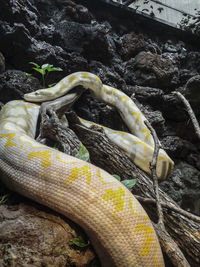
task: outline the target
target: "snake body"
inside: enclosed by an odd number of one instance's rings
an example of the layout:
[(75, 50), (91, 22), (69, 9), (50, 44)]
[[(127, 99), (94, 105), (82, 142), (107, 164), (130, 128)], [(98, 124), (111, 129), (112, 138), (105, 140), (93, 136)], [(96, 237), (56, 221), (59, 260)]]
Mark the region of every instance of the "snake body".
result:
[[(160, 267), (164, 265), (161, 249), (157, 237), (150, 220), (143, 208), (127, 188), (112, 176), (103, 170), (91, 164), (70, 156), (34, 141), (40, 105), (20, 100), (8, 102), (2, 109), (0, 115), (0, 162), (1, 180), (11, 189), (21, 194), (55, 210), (79, 224), (86, 232), (91, 240), (103, 266), (114, 266), (125, 267), (129, 266)], [(125, 95), (116, 89), (103, 85), (98, 77), (90, 73), (79, 72), (68, 76), (62, 80), (55, 86), (46, 90), (42, 89), (30, 94), (25, 95), (25, 99), (32, 102), (41, 102), (60, 97), (70, 91), (74, 86), (81, 85), (92, 90), (95, 96), (118, 108), (131, 131), (137, 134), (139, 141), (153, 148), (153, 140), (144, 123), (145, 118), (132, 101)], [(164, 151), (163, 157), (163, 161), (167, 162), (170, 167), (173, 163)], [(157, 172), (166, 177), (168, 173), (168, 170)], [(162, 168), (162, 158), (156, 169)], [(134, 152), (137, 158), (138, 150)], [(135, 127), (132, 122), (136, 122)], [(142, 143), (139, 148), (142, 149)]]

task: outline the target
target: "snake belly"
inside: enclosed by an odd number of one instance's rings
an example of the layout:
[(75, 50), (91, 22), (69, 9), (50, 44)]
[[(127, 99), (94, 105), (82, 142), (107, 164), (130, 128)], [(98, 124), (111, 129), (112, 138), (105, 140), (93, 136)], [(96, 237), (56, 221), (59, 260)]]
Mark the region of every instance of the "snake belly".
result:
[[(110, 267), (114, 266), (125, 267), (130, 266), (159, 267), (164, 266), (163, 257), (157, 237), (150, 220), (148, 216), (140, 204), (126, 187), (105, 171), (91, 164), (70, 156), (34, 141), (39, 110), (39, 104), (29, 103), (21, 100), (15, 100), (7, 103), (0, 112), (0, 162), (1, 180), (12, 190), (16, 191), (25, 196), (51, 208), (77, 223), (86, 231), (100, 259), (102, 266), (106, 266)], [(102, 90), (99, 80), (94, 76), (92, 82), (84, 72), (80, 82), (79, 76), (74, 75), (73, 78), (77, 78), (78, 82), (85, 86), (97, 86), (97, 89)]]

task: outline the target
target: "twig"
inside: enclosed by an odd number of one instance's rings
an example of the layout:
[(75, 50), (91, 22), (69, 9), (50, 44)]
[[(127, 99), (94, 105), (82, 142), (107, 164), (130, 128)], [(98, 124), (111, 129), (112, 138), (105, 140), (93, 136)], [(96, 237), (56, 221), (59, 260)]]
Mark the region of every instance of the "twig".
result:
[(148, 127), (151, 132), (151, 133), (153, 137), (155, 146), (154, 149), (153, 157), (152, 161), (150, 165), (150, 168), (152, 172), (152, 176), (154, 189), (156, 200), (157, 209), (158, 215), (158, 224), (163, 224), (164, 226), (163, 219), (163, 213), (162, 208), (160, 202), (159, 190), (158, 183), (158, 178), (156, 172), (156, 165), (159, 151), (160, 147), (160, 144), (156, 133), (154, 129), (148, 121), (145, 121), (146, 126)]
[[(196, 223), (200, 223), (200, 217), (197, 216), (188, 212), (177, 206), (171, 205), (173, 204), (161, 202), (161, 206), (165, 208), (169, 209), (192, 220), (198, 222)], [(156, 204), (156, 203), (155, 199), (147, 198), (142, 197), (137, 195), (133, 195), (138, 199), (138, 201), (148, 204)]]
[(153, 158), (150, 167), (152, 174), (153, 183), (155, 195), (156, 200), (155, 200), (157, 208), (158, 216), (158, 223), (153, 225), (155, 228), (162, 246), (165, 252), (166, 253), (173, 264), (178, 267), (188, 267), (190, 266), (184, 255), (176, 243), (166, 230), (163, 220), (163, 212), (162, 208), (159, 194), (158, 179), (156, 172), (156, 166), (160, 145), (156, 132), (148, 121), (145, 121), (146, 126), (149, 128), (153, 137), (155, 146), (154, 149)]
[(195, 129), (195, 131), (199, 139), (200, 139), (200, 127), (195, 115), (191, 107), (191, 106), (186, 98), (179, 92), (173, 92), (173, 94), (175, 94), (183, 103), (184, 104), (187, 111), (189, 115)]

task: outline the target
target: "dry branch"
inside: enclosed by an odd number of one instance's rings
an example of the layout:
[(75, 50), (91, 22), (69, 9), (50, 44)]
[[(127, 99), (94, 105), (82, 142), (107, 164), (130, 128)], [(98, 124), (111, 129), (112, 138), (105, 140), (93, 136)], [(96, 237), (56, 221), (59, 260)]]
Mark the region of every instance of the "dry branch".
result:
[[(117, 174), (124, 179), (131, 179), (136, 178), (137, 182), (133, 190), (133, 193), (145, 198), (155, 199), (155, 195), (152, 182), (144, 172), (135, 166), (132, 162), (120, 149), (110, 142), (102, 132), (102, 130), (95, 126), (90, 129), (78, 124), (78, 122), (71, 113), (67, 116), (70, 122), (70, 126), (76, 133), (79, 138), (87, 148), (90, 153), (91, 162), (107, 171), (111, 174)], [(169, 255), (172, 260), (175, 254), (179, 254), (175, 258), (176, 262), (176, 266), (189, 266), (186, 261), (182, 261), (184, 254), (191, 266), (196, 267), (200, 264), (199, 254), (200, 248), (200, 225), (190, 218), (190, 219), (176, 212), (163, 209), (164, 217), (164, 221), (167, 231), (160, 231), (159, 236), (161, 243), (163, 243), (164, 252)], [(178, 209), (179, 207), (172, 199), (159, 188), (159, 192), (161, 203), (164, 203), (169, 206), (173, 206)], [(144, 207), (151, 218), (155, 223), (157, 220), (157, 213), (154, 204), (153, 206), (145, 203)], [(177, 243), (168, 243), (169, 237), (168, 232)], [(177, 245), (179, 246), (180, 250), (177, 250)], [(156, 224), (155, 226), (156, 230), (158, 230)]]
[(189, 103), (185, 97), (179, 92), (173, 92), (183, 103), (189, 115), (194, 127), (196, 133), (199, 139), (200, 139), (200, 127), (195, 115)]
[(154, 141), (154, 151), (152, 160), (150, 168), (152, 172), (153, 185), (155, 194), (156, 202), (158, 217), (158, 223), (154, 223), (154, 227), (159, 237), (160, 242), (161, 246), (173, 264), (174, 266), (181, 267), (188, 267), (190, 266), (184, 255), (178, 246), (167, 231), (166, 230), (163, 220), (163, 212), (160, 199), (158, 182), (158, 178), (156, 172), (156, 166), (160, 147), (161, 148), (156, 132), (148, 121), (145, 121), (146, 126), (148, 127), (153, 137)]
[[(197, 216), (191, 213), (186, 211), (179, 207), (175, 206), (172, 204), (162, 202), (160, 203), (163, 208), (166, 208), (177, 213), (179, 213), (179, 214), (184, 216), (198, 223), (200, 223), (200, 217)], [(156, 204), (156, 200), (154, 199), (146, 198), (140, 197), (142, 196), (135, 195), (135, 196), (138, 200), (138, 201), (148, 204)]]
[[(155, 195), (152, 182), (146, 174), (134, 165), (130, 159), (116, 146), (109, 141), (102, 130), (95, 126), (89, 129), (79, 124), (79, 121), (74, 113), (68, 113), (67, 117), (70, 122), (70, 126), (79, 138), (87, 148), (90, 153), (91, 162), (112, 174), (117, 174), (124, 179), (130, 179), (135, 178), (137, 179), (137, 183), (134, 189), (134, 193), (144, 198), (155, 199)], [(189, 266), (182, 253), (183, 252), (192, 266), (197, 267), (200, 263), (199, 255), (200, 247), (200, 225), (195, 222), (192, 218), (189, 219), (182, 214), (172, 211), (171, 212), (164, 210), (163, 220), (167, 228), (167, 232), (163, 227), (163, 224), (159, 225), (154, 224), (156, 229), (164, 251), (176, 266)], [(178, 209), (178, 205), (157, 186), (157, 193), (160, 197), (159, 204), (164, 203), (168, 206), (173, 206)], [(152, 220), (157, 222), (157, 213), (154, 206), (144, 204), (144, 206)], [(172, 238), (177, 242), (173, 242)], [(177, 249), (179, 245), (180, 249)]]

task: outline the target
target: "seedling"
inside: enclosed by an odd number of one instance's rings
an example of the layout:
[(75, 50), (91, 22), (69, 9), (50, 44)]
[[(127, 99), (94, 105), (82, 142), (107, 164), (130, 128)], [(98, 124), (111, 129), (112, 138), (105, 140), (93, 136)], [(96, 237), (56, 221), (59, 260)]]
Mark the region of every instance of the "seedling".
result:
[(0, 200), (0, 205), (3, 204), (5, 204), (7, 202), (9, 195), (10, 194), (5, 194), (7, 195), (2, 196)]
[(90, 156), (88, 151), (85, 146), (81, 143), (80, 148), (80, 149), (76, 155), (75, 156), (75, 157), (80, 159), (84, 161), (88, 161)]
[(47, 77), (49, 73), (49, 72), (58, 71), (63, 71), (62, 68), (58, 67), (54, 67), (53, 65), (49, 64), (44, 64), (41, 66), (34, 62), (30, 62), (28, 63), (34, 66), (32, 69), (40, 73), (42, 77), (42, 83), (43, 87), (46, 87), (46, 84), (45, 84)]
[(82, 236), (79, 236), (76, 238), (71, 239), (71, 240), (73, 243), (75, 245), (82, 248), (87, 247), (90, 243), (90, 241), (89, 240), (85, 240)]
[(136, 179), (125, 180), (121, 181), (121, 177), (119, 175), (115, 174), (111, 175), (114, 176), (116, 179), (122, 183), (130, 190), (134, 187), (136, 183)]

